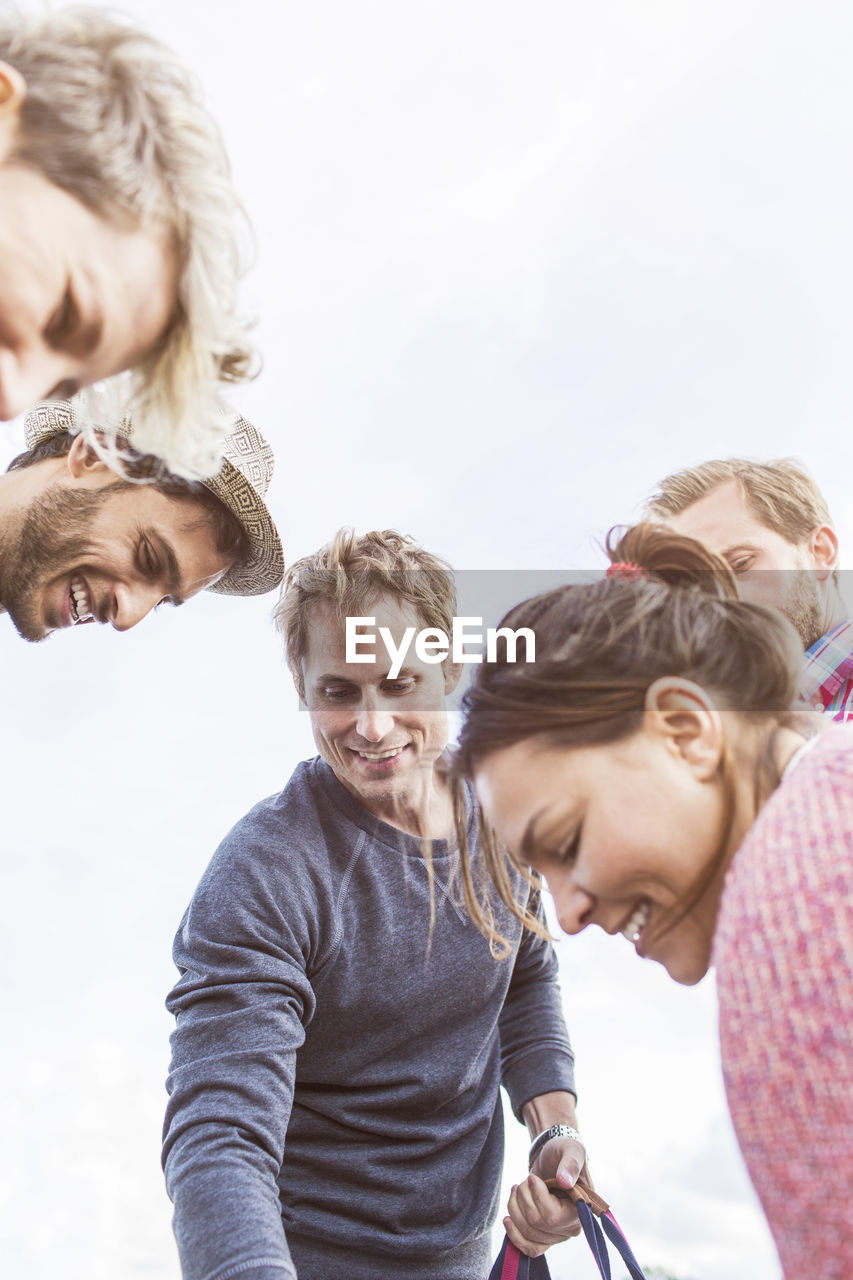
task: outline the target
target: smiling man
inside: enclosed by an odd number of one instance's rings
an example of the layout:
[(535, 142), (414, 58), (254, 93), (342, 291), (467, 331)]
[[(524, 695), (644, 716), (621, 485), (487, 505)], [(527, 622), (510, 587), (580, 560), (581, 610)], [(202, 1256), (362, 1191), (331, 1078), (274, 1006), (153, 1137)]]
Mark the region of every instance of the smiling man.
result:
[(677, 531), (702, 542), (727, 560), (737, 577), (740, 596), (751, 603), (777, 608), (794, 624), (806, 652), (800, 688), (802, 698), (837, 721), (853, 720), (853, 624), (839, 590), (838, 541), (825, 499), (810, 475), (792, 458), (765, 462), (744, 459), (714, 460), (668, 475), (646, 506), (646, 517), (661, 521)]
[(91, 622), (109, 623), (121, 632), (137, 624), (161, 601), (179, 605), (202, 589), (247, 596), (270, 590), (280, 582), (284, 569), (280, 539), (264, 502), (273, 466), (272, 451), (253, 426), (241, 418), (226, 438), (226, 457), (218, 474), (204, 483), (185, 481), (166, 472), (155, 458), (138, 453), (123, 441), (124, 476), (119, 476), (87, 443), (74, 402), (51, 402), (38, 406), (25, 420), (28, 451), (16, 458), (0, 480), (0, 604), (24, 639), (38, 642), (55, 630)]
[[(500, 1083), (533, 1136), (532, 1173), (512, 1193), (508, 1231), (529, 1254), (580, 1230), (572, 1204), (549, 1193), (541, 1179), (555, 1176), (567, 1188), (580, 1174), (585, 1152), (576, 1131), (572, 1054), (563, 1022), (552, 947), (506, 913), (511, 955), (498, 962), (450, 892), (457, 856), (450, 791), (437, 765), (448, 736), (445, 697), (458, 681), (459, 668), (411, 656), (392, 679), (389, 655), (377, 646), (375, 663), (347, 662), (345, 618), (371, 616), (399, 643), (407, 626), (452, 628), (456, 592), (447, 566), (393, 530), (356, 536), (343, 529), (331, 544), (291, 567), (277, 614), (291, 672), (311, 721), (319, 756), (300, 765), (281, 793), (259, 804), (224, 840), (202, 880), (174, 943), (180, 978), (168, 1001), (176, 1016), (163, 1156), (184, 1277), (195, 1280), (238, 1274), (248, 1280), (483, 1280), (489, 1269), (489, 1241), (504, 1157)], [(519, 897), (526, 899), (531, 887), (519, 877)]]

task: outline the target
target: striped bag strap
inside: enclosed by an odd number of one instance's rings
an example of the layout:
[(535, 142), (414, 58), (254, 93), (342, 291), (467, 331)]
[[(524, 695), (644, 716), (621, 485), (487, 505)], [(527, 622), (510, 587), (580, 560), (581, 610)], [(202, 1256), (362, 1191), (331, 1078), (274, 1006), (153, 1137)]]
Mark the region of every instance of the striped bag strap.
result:
[(489, 1275), (489, 1280), (550, 1280), (550, 1272), (544, 1254), (534, 1258), (521, 1253), (505, 1236), (502, 1246)]

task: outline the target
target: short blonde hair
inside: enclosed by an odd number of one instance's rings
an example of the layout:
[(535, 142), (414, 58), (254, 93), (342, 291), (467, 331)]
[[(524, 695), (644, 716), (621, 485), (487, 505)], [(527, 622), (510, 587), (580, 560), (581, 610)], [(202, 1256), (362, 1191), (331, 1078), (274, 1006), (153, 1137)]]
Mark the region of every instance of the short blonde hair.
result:
[(826, 502), (816, 483), (801, 464), (791, 457), (763, 462), (747, 459), (732, 458), (710, 461), (672, 473), (663, 480), (645, 506), (649, 517), (663, 520), (679, 514), (722, 484), (733, 481), (737, 484), (748, 508), (757, 519), (792, 544), (801, 544), (816, 527), (833, 524)]
[(219, 469), (224, 432), (216, 404), (220, 385), (249, 377), (255, 356), (237, 309), (237, 284), (246, 266), (252, 242), (248, 221), (235, 191), (219, 128), (203, 104), (195, 78), (169, 48), (129, 23), (96, 9), (76, 8), (38, 15), (15, 13), (0, 19), (0, 57), (19, 71), (26, 83), (15, 149), (8, 161), (33, 168), (106, 220), (161, 236), (177, 256), (178, 282), (174, 313), (165, 335), (128, 380), (127, 403), (135, 421), (135, 442), (146, 452), (158, 454), (173, 473), (199, 478)]
[(450, 565), (420, 547), (413, 539), (394, 530), (373, 531), (357, 536), (352, 528), (344, 527), (315, 554), (296, 561), (287, 572), (274, 613), (275, 624), (284, 641), (287, 661), (298, 690), (303, 691), (301, 663), (306, 654), (311, 607), (321, 602), (331, 606), (338, 617), (364, 616), (367, 608), (385, 596), (412, 604), (423, 626), (440, 628), (450, 635), (456, 607), (456, 590)]

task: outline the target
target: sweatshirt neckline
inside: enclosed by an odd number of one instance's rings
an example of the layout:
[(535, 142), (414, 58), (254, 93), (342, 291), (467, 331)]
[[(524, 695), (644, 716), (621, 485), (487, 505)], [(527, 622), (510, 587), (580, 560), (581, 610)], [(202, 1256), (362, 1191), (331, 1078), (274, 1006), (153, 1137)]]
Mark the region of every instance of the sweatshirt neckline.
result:
[[(340, 781), (326, 761), (316, 755), (312, 762), (314, 774), (329, 797), (335, 809), (342, 811), (353, 824), (372, 838), (397, 852), (421, 859), (425, 859), (424, 840), (420, 837), (412, 835), (379, 818), (362, 805)], [(430, 842), (432, 860), (446, 859), (458, 849), (456, 838), (437, 838)], [(468, 797), (468, 838), (470, 843), (474, 839), (476, 822), (472, 788), (466, 781), (466, 790)]]

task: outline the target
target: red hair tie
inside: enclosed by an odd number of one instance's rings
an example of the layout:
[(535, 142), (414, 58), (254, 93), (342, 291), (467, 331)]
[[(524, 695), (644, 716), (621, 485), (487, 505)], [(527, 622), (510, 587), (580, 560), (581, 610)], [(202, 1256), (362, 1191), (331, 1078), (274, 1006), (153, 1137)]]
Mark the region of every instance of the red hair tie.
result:
[(606, 578), (616, 577), (627, 580), (637, 580), (648, 581), (648, 576), (643, 567), (634, 562), (616, 562), (610, 564), (606, 571)]

